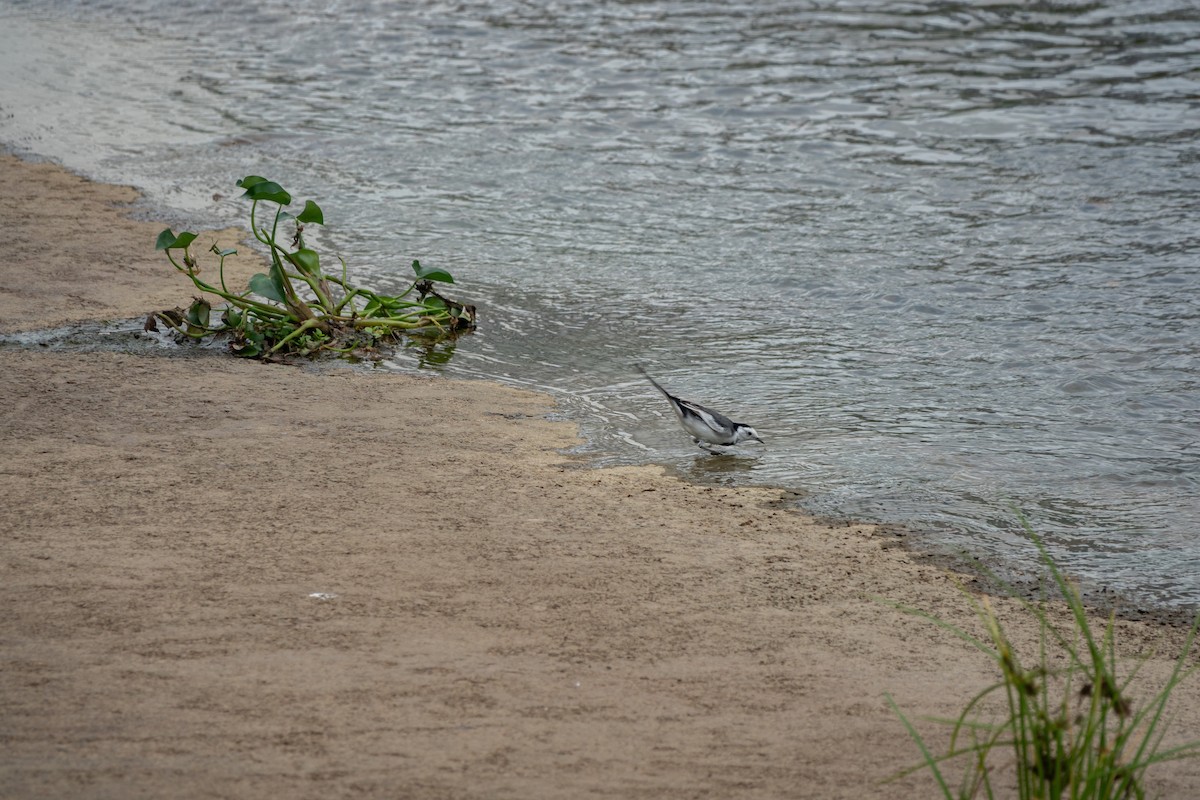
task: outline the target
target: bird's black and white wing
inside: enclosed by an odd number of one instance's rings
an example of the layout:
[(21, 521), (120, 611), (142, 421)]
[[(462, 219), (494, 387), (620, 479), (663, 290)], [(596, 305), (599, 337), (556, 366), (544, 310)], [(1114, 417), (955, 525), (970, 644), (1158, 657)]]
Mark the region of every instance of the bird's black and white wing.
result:
[(686, 400), (674, 399), (682, 425), (693, 437), (714, 444), (726, 444), (732, 440), (734, 425), (730, 419), (719, 413), (698, 404)]

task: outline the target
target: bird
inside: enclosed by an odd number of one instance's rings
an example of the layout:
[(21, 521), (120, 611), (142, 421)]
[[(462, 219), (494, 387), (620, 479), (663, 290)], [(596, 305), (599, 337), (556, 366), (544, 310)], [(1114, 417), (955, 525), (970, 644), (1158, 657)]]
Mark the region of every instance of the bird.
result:
[(636, 367), (667, 400), (683, 428), (700, 448), (707, 449), (706, 445), (731, 446), (750, 440), (762, 443), (763, 441), (752, 426), (734, 421), (724, 415), (700, 405), (677, 397), (671, 394), (648, 374), (639, 363)]

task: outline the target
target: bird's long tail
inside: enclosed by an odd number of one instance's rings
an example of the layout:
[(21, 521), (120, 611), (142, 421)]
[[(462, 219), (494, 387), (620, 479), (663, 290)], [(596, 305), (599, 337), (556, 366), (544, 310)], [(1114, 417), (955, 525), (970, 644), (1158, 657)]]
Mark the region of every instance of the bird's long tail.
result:
[(652, 377), (648, 374), (641, 364), (635, 364), (636, 369), (657, 389), (665, 396), (669, 398), (671, 397), (670, 393), (666, 390)]

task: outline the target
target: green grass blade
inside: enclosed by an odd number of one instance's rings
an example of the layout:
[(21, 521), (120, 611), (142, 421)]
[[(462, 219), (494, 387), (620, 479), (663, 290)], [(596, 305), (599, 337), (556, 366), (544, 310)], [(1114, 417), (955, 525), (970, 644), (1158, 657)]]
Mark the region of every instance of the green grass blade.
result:
[(953, 796), (938, 766), (938, 761), (932, 754), (916, 729), (895, 702), (891, 695), (885, 693), (885, 698), (888, 704), (901, 721), (910, 736), (921, 752), (927, 766), (934, 776), (941, 789), (946, 800), (953, 800)]

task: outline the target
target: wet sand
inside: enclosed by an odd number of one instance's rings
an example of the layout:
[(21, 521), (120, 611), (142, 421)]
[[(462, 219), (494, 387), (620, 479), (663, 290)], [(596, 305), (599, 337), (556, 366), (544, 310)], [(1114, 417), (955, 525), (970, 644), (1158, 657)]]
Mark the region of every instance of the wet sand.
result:
[[(820, 524), (788, 509), (777, 491), (690, 486), (656, 468), (586, 469), (561, 452), (576, 442), (573, 425), (548, 421), (549, 398), (488, 383), (264, 364), (217, 355), (70, 353), (0, 346), (3, 619), (0, 623), (0, 797), (289, 797), (524, 798), (929, 797), (935, 784), (923, 771), (886, 786), (880, 781), (917, 760), (917, 751), (885, 703), (885, 691), (913, 715), (953, 715), (996, 675), (987, 657), (942, 630), (872, 600), (879, 595), (975, 627), (955, 573), (917, 560), (870, 526)], [(55, 168), (0, 155), (0, 215), (8, 242), (0, 252), (0, 330), (33, 330), (80, 320), (133, 318), (190, 301), (193, 289), (152, 248), (159, 226), (129, 219), (133, 190), (89, 183)], [(1121, 621), (1118, 636), (1124, 657), (1149, 656), (1131, 693), (1136, 704), (1161, 685), (1183, 636), (1178, 628), (1150, 621)], [(1200, 760), (1166, 764), (1150, 772), (1149, 791), (1168, 798), (1200, 796)], [(1170, 742), (1200, 737), (1200, 680), (1179, 690)], [(998, 600), (1014, 640), (1033, 644), (1038, 630)]]

